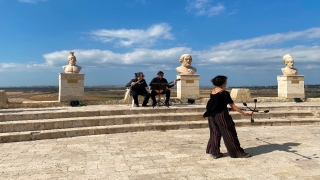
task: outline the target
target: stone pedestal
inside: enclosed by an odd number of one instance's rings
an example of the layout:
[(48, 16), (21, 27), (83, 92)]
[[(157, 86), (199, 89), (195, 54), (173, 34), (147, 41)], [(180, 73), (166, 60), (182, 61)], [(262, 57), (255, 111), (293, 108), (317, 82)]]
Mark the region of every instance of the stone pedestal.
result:
[(177, 75), (177, 79), (181, 79), (181, 80), (177, 82), (177, 98), (181, 99), (190, 98), (196, 99), (200, 97), (199, 92), (199, 75), (195, 74), (196, 75)]
[(278, 97), (291, 98), (305, 98), (304, 81), (304, 76), (302, 75), (297, 75), (295, 76), (277, 76), (278, 86)]
[(78, 74), (64, 73), (60, 73), (59, 76), (59, 100), (60, 102), (67, 101), (75, 101), (73, 100), (83, 101), (84, 99), (84, 74)]

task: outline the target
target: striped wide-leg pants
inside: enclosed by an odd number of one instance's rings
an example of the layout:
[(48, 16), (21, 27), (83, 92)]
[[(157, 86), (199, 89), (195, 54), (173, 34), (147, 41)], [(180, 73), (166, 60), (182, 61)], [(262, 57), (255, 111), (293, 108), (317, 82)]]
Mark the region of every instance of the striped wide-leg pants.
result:
[(235, 124), (231, 116), (230, 116), (228, 111), (223, 111), (223, 112), (216, 114), (215, 117), (208, 117), (208, 120), (210, 132), (210, 137), (207, 146), (206, 153), (214, 155), (218, 155), (220, 152), (220, 146), (221, 136), (222, 136), (227, 150), (230, 157), (236, 157), (236, 156), (241, 154), (245, 151), (240, 147), (240, 143), (238, 139), (237, 133), (235, 128)]

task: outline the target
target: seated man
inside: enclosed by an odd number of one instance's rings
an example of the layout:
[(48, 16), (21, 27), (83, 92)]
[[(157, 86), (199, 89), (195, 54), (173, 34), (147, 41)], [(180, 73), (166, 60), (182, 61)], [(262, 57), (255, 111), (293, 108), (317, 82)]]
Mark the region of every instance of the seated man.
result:
[(148, 103), (150, 96), (150, 92), (149, 94), (145, 88), (147, 87), (147, 84), (144, 78), (144, 74), (141, 72), (137, 72), (139, 73), (135, 73), (136, 77), (137, 78), (131, 79), (131, 81), (125, 85), (127, 86), (125, 87), (130, 87), (130, 94), (133, 98), (135, 106), (138, 107), (139, 107), (138, 95), (140, 95), (144, 96), (144, 100), (142, 106), (147, 107), (147, 103)]
[[(168, 83), (167, 81), (164, 77), (163, 79), (164, 73), (161, 71), (160, 71), (157, 73), (158, 77), (153, 78), (149, 85), (151, 87), (153, 83)], [(170, 85), (168, 84), (167, 89), (160, 93), (162, 94), (166, 94), (166, 98), (165, 105), (170, 106), (169, 102), (170, 98), (170, 94), (171, 92), (169, 88), (173, 87), (176, 83), (176, 80), (173, 81), (174, 84)], [(159, 93), (154, 90), (152, 90), (151, 93), (151, 98), (153, 102), (152, 106), (156, 106), (157, 102), (155, 96)]]

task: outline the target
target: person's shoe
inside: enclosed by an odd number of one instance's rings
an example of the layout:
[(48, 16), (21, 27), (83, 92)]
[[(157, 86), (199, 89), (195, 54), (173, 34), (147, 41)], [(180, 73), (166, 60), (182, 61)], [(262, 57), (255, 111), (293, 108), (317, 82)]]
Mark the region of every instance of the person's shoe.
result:
[(134, 104), (134, 107), (139, 107), (139, 104)]
[(217, 155), (210, 155), (215, 159), (217, 159), (223, 157), (223, 155), (224, 154), (220, 153)]
[(168, 103), (165, 103), (166, 106), (172, 106)]
[(251, 154), (244, 152), (241, 154), (236, 156), (236, 158), (247, 158), (251, 157)]
[(157, 104), (157, 102), (153, 102), (152, 105), (152, 106), (156, 106)]
[(142, 107), (148, 107), (148, 105), (144, 105), (143, 103)]

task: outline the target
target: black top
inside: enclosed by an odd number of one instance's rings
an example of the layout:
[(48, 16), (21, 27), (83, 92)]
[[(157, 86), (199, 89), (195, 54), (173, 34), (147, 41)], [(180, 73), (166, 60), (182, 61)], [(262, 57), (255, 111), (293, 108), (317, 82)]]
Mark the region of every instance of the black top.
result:
[(203, 115), (203, 117), (210, 117), (208, 116), (214, 117), (216, 114), (226, 110), (228, 110), (227, 105), (234, 102), (232, 100), (229, 92), (224, 90), (223, 90), (216, 94), (210, 94), (210, 98), (206, 106), (206, 111)]
[(140, 80), (140, 84), (137, 83), (132, 86), (131, 85), (132, 82), (136, 82), (139, 80), (136, 78), (133, 79), (132, 78), (130, 82), (126, 84), (126, 87), (132, 87), (130, 88), (132, 92), (133, 91), (146, 91), (147, 84), (145, 80), (145, 79)]
[(168, 88), (170, 88), (174, 86), (174, 84), (170, 85), (169, 85), (167, 80), (164, 78), (161, 79), (161, 80), (157, 77), (156, 77), (152, 79), (149, 85), (150, 86), (152, 86), (153, 83), (167, 83), (168, 84)]

